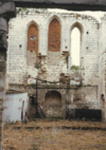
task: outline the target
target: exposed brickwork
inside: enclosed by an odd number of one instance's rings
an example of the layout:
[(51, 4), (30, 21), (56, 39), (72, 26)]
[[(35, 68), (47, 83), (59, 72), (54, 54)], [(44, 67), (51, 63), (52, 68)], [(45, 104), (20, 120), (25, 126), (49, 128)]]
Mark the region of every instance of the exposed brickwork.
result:
[[(85, 103), (89, 104), (89, 108), (100, 108), (100, 104), (99, 102), (101, 93), (98, 91), (99, 83), (99, 71), (100, 64), (105, 64), (100, 62), (106, 59), (105, 58), (100, 60), (99, 55), (99, 51), (101, 51), (101, 47), (99, 50), (99, 22), (92, 17), (88, 16), (69, 13), (45, 12), (36, 13), (31, 11), (28, 15), (25, 14), (23, 18), (19, 15), (18, 18), (13, 19), (10, 23), (9, 32), (9, 40), (8, 38), (9, 43), (8, 58), (7, 62), (8, 66), (7, 69), (9, 76), (9, 84), (15, 84), (20, 85), (24, 83), (25, 77), (27, 78), (30, 76), (27, 83), (29, 85), (36, 82), (33, 78), (37, 77), (44, 80), (53, 81), (57, 81), (61, 79), (63, 81), (70, 77), (71, 81), (70, 80), (70, 85), (72, 85), (73, 90), (70, 91), (70, 108), (79, 108), (85, 107)], [(80, 60), (81, 64), (80, 69), (81, 70), (75, 71), (70, 70), (71, 62), (71, 55), (69, 55), (71, 51), (70, 44), (71, 46), (71, 29), (77, 26), (81, 30), (81, 34), (82, 38), (80, 52)], [(27, 40), (28, 28), (31, 23), (35, 25), (36, 23), (39, 30), (39, 40), (38, 42), (39, 46), (39, 50), (40, 66), (38, 63), (36, 66), (37, 59), (35, 50), (31, 51), (33, 52), (27, 50)], [(62, 96), (62, 105), (59, 111), (54, 109), (53, 114), (51, 113), (52, 107), (49, 112), (49, 107), (43, 109), (47, 114), (56, 115), (63, 116), (65, 108), (65, 103), (63, 103), (66, 99), (66, 95), (67, 93), (65, 89), (64, 97)], [(42, 92), (38, 93), (40, 106), (41, 105), (42, 107), (45, 102), (45, 96), (48, 91), (44, 92), (42, 88)], [(79, 84), (77, 91), (73, 87)], [(21, 28), (16, 28), (18, 24)], [(106, 83), (105, 82), (101, 82), (102, 85)], [(67, 69), (67, 64), (69, 65)], [(106, 94), (103, 92), (104, 96)], [(64, 93), (59, 92), (62, 94)], [(104, 34), (105, 37), (105, 31)], [(19, 46), (22, 45), (22, 47)], [(105, 29), (105, 24), (104, 27)], [(101, 41), (103, 44), (102, 40)], [(104, 44), (105, 46), (105, 41)], [(68, 63), (67, 62), (68, 59)]]
[[(40, 57), (45, 56), (45, 62), (41, 57), (41, 63), (42, 69), (41, 71), (39, 67), (40, 75), (42, 72), (42, 79), (52, 80), (52, 81), (56, 80), (56, 81), (60, 79), (60, 74), (65, 73), (63, 74), (67, 75), (68, 70), (71, 75), (71, 77), (73, 72), (71, 70), (70, 72), (71, 60), (71, 55), (69, 55), (68, 60), (68, 69), (67, 68), (67, 63), (66, 59), (68, 55), (66, 57), (66, 53), (70, 53), (71, 51), (70, 47), (71, 43), (71, 29), (76, 26), (76, 22), (78, 22), (76, 27), (80, 27), (82, 32), (82, 42), (80, 52), (80, 58), (81, 65), (80, 70), (81, 68), (80, 75), (82, 80), (82, 84), (85, 85), (97, 85), (98, 81), (98, 65), (99, 41), (98, 43), (99, 37), (99, 32), (98, 28), (97, 28), (99, 24), (97, 20), (96, 20), (92, 17), (83, 15), (79, 15), (70, 13), (56, 13), (50, 12), (36, 13), (31, 11), (32, 14), (28, 14), (28, 15), (25, 14), (23, 18), (19, 15), (18, 18), (15, 18), (10, 21), (9, 33), (9, 37), (8, 42), (9, 40), (8, 53), (9, 53), (7, 63), (8, 65), (7, 70), (9, 74), (9, 83), (17, 83), (21, 84), (24, 82), (18, 82), (23, 75), (25, 74), (29, 75), (29, 72), (31, 72), (30, 74), (36, 77), (35, 73), (37, 76), (36, 63), (35, 51), (31, 52), (32, 51), (27, 51), (27, 37), (29, 24), (32, 22), (32, 25), (36, 25), (36, 23), (39, 30), (39, 52), (42, 56)], [(74, 74), (72, 80), (81, 80), (79, 79), (75, 78)], [(21, 27), (17, 29), (17, 25)], [(77, 82), (74, 82), (70, 84), (74, 84)], [(88, 49), (85, 48), (88, 47)], [(22, 45), (21, 47), (19, 46)]]
[(28, 45), (27, 49), (31, 51), (35, 51), (37, 55), (38, 53), (38, 28), (33, 24), (29, 27), (28, 34)]
[(54, 66), (52, 65), (58, 66), (60, 61), (60, 53), (59, 55), (61, 40), (60, 42), (61, 38), (60, 40), (61, 36), (61, 27), (59, 23), (56, 19), (53, 19), (50, 24), (49, 26), (49, 30), (48, 41), (49, 41), (48, 44), (48, 62), (49, 66)]
[(56, 19), (52, 19), (54, 20), (50, 23), (49, 28), (49, 33), (48, 37), (49, 39), (48, 50), (52, 52), (60, 51), (60, 46), (61, 40), (60, 42), (61, 34), (61, 27), (59, 23)]

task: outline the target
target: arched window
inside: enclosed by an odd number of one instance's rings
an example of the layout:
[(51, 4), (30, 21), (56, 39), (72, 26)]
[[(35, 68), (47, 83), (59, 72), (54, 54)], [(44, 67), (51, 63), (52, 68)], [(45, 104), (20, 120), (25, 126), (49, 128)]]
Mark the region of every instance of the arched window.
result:
[(35, 24), (31, 24), (29, 27), (28, 32), (28, 44), (27, 49), (30, 51), (35, 51), (37, 56), (38, 52), (38, 29), (36, 25)]
[(82, 40), (83, 28), (81, 24), (77, 22), (73, 24), (71, 28), (71, 68), (72, 66), (77, 67), (77, 70), (79, 68), (81, 64), (80, 63), (80, 58), (81, 50)]
[(54, 52), (59, 51), (60, 51), (60, 43), (61, 31), (61, 27), (59, 22), (57, 21), (59, 20), (53, 19), (50, 24), (49, 27), (49, 40), (48, 51)]
[(39, 32), (38, 28), (36, 24), (32, 22), (28, 29), (28, 33), (27, 37), (28, 35), (27, 40), (28, 38), (27, 45), (27, 65), (30, 67), (38, 68), (38, 63), (39, 61), (37, 55), (38, 57), (38, 48), (39, 36)]
[(54, 18), (49, 25), (48, 38), (48, 65), (53, 65), (51, 66), (56, 65), (57, 65), (59, 64), (60, 54), (61, 38), (61, 26), (58, 20)]
[(72, 67), (74, 64), (76, 66), (80, 66), (80, 32), (78, 28), (76, 27), (72, 30), (71, 35), (71, 57), (72, 61), (71, 59), (72, 63)]

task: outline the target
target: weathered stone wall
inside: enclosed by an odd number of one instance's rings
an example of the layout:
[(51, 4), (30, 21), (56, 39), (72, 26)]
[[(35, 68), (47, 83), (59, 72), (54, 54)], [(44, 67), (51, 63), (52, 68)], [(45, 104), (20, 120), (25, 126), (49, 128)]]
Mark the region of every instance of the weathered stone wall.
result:
[[(20, 2), (20, 0), (18, 1), (12, 0), (12, 2), (8, 2), (8, 0), (3, 2), (1, 0), (0, 5), (0, 16), (1, 14), (0, 23), (0, 51), (1, 49), (0, 56), (0, 81), (1, 85), (0, 96), (1, 97), (0, 104), (1, 109), (0, 114), (1, 127), (0, 134), (0, 148), (1, 150), (3, 149), (3, 145), (2, 141), (3, 137), (3, 112), (4, 106), (5, 88), (5, 84), (6, 66), (6, 54), (7, 44), (6, 37), (7, 27), (5, 26), (6, 28), (2, 27), (5, 25), (5, 22), (9, 21), (10, 18), (14, 16), (15, 12), (15, 6), (13, 2), (16, 2), (16, 5), (19, 6), (23, 6), (25, 7), (29, 5), (28, 1), (24, 0)], [(21, 29), (20, 28), (18, 28), (18, 31), (16, 29), (10, 33), (13, 33), (11, 34), (10, 35), (9, 42), (10, 42), (12, 38), (13, 43), (9, 45), (9, 54), (8, 61), (9, 65), (8, 67), (9, 79), (9, 83), (16, 84), (23, 83), (25, 82), (24, 78), (28, 76), (27, 66), (27, 62), (26, 57), (27, 59), (26, 45), (24, 45), (24, 49), (21, 49), (22, 47), (21, 43), (25, 42), (26, 38), (23, 38), (24, 37), (23, 34), (26, 36), (25, 32), (22, 32), (22, 30), (19, 32), (19, 35), (18, 32)], [(36, 6), (49, 7), (58, 7), (77, 10), (76, 9), (76, 8), (80, 10), (83, 9), (83, 10), (88, 9), (98, 10), (99, 9), (105, 10), (106, 8), (103, 2), (102, 4), (102, 1), (100, 6), (100, 1), (98, 2), (93, 1), (93, 3), (91, 2), (85, 2), (85, 4), (83, 7), (84, 2), (80, 1), (73, 3), (72, 0), (69, 4), (67, 1), (65, 6), (62, 1), (61, 3), (62, 5), (60, 6), (60, 3), (51, 5), (51, 3), (48, 3), (48, 1), (43, 2), (43, 5), (41, 4), (42, 2), (41, 2), (37, 4), (32, 0), (32, 3), (30, 3), (30, 7), (33, 6), (38, 7)], [(100, 81), (101, 85), (99, 86), (99, 90), (100, 92), (104, 91), (102, 87), (104, 87), (103, 80), (104, 82), (104, 69), (105, 68), (101, 67), (99, 69), (99, 73), (101, 77), (103, 74), (103, 78)], [(46, 49), (47, 47), (48, 46), (44, 43), (46, 42), (44, 40), (41, 45), (40, 43), (39, 49), (42, 51), (42, 46), (45, 46)], [(37, 72), (36, 70), (30, 75), (36, 76), (35, 73)], [(44, 28), (42, 32), (40, 32), (40, 35), (45, 32), (45, 29)], [(100, 66), (101, 64), (101, 62), (103, 58), (100, 58), (99, 60)], [(20, 40), (17, 39), (20, 38), (21, 38), (20, 33), (22, 33), (22, 39)], [(95, 76), (95, 73), (97, 73), (97, 69), (92, 75)], [(43, 59), (46, 65), (46, 60), (43, 56)], [(84, 60), (82, 56), (82, 64), (84, 64)], [(91, 84), (95, 84), (94, 77), (93, 79), (94, 83), (91, 82)], [(19, 27), (20, 25), (16, 23), (17, 27)], [(93, 55), (92, 54), (92, 58), (93, 58), (96, 60)], [(21, 26), (21, 28), (26, 30), (26, 29)], [(16, 30), (17, 34), (14, 34), (14, 33)], [(44, 39), (43, 35), (41, 39)], [(45, 38), (45, 39), (47, 43), (47, 38)], [(11, 25), (10, 29), (12, 27), (12, 23)], [(17, 36), (19, 38), (14, 38)], [(67, 49), (67, 46), (64, 47)], [(41, 61), (42, 65), (44, 64)], [(95, 60), (95, 64), (97, 63)], [(64, 66), (65, 68), (66, 70), (66, 66)], [(84, 71), (83, 74), (84, 75), (85, 75)], [(32, 70), (28, 71), (31, 72)], [(77, 17), (76, 17), (77, 19), (79, 18)], [(103, 31), (105, 29), (104, 27)], [(104, 62), (102, 63), (103, 65), (104, 63)], [(73, 5), (68, 5), (71, 4)], [(66, 39), (65, 42), (67, 41)], [(20, 51), (19, 49), (20, 46)], [(47, 55), (47, 50), (46, 53)]]
[[(106, 35), (105, 31), (106, 25), (106, 15), (105, 15), (100, 26), (100, 31), (99, 36), (100, 34), (99, 41), (99, 57), (98, 55), (99, 59), (99, 79), (100, 77), (99, 84), (99, 89), (98, 96), (100, 101), (101, 107), (103, 111), (103, 116), (106, 120), (106, 105), (105, 107), (106, 103), (106, 41), (105, 43), (106, 39)], [(101, 96), (104, 95), (104, 97)]]
[[(67, 107), (74, 109), (74, 108), (78, 108), (83, 109), (81, 108), (88, 109), (100, 109), (100, 103), (97, 101), (98, 97), (98, 87), (96, 86), (90, 87), (90, 86), (88, 87), (83, 87), (74, 89), (74, 87), (72, 90), (72, 86), (70, 90), (69, 89), (69, 94), (67, 94), (67, 89), (49, 89), (49, 90), (45, 88), (46, 89), (38, 89), (38, 101), (42, 109), (46, 115), (46, 116), (50, 117), (53, 116), (57, 117), (61, 117), (65, 118), (66, 106), (67, 95), (68, 97), (69, 106)], [(51, 91), (59, 92), (61, 96), (61, 101), (57, 100), (56, 103), (54, 99), (56, 99), (55, 94), (54, 92), (54, 95), (51, 95)], [(49, 91), (50, 92), (50, 96), (49, 101), (46, 101), (46, 95)]]
[[(37, 25), (39, 30), (39, 34), (38, 53), (41, 57), (41, 61), (43, 61), (42, 56), (46, 56), (45, 61), (46, 62), (41, 62), (42, 64), (46, 63), (45, 74), (47, 75), (45, 79), (54, 80), (59, 80), (60, 76), (58, 75), (63, 73), (67, 74), (69, 72), (71, 75), (71, 71), (67, 69), (67, 65), (65, 53), (70, 54), (71, 48), (70, 50), (71, 39), (70, 41), (72, 28), (76, 27), (76, 23), (78, 24), (77, 26), (80, 30), (81, 34), (81, 52), (80, 56), (81, 66), (81, 73), (82, 81), (83, 85), (97, 85), (98, 77), (98, 50), (99, 42), (98, 44), (99, 36), (99, 24), (93, 17), (82, 15), (66, 13), (46, 12), (46, 11), (39, 13), (32, 11), (30, 11), (28, 15), (24, 14), (22, 15), (18, 15), (17, 18), (13, 19), (10, 21), (9, 32), (9, 38), (8, 59), (8, 65), (9, 83), (13, 83), (22, 84), (24, 83), (24, 77), (29, 75), (31, 70), (29, 71), (28, 72), (27, 59), (27, 54), (29, 55), (27, 51), (27, 35), (29, 24), (31, 24), (31, 22), (35, 22)], [(59, 29), (59, 31), (61, 27), (61, 39), (59, 43), (61, 43), (60, 48), (60, 57), (58, 53), (55, 57), (55, 54), (52, 55), (50, 51), (48, 51), (48, 43), (49, 26), (51, 22), (54, 18), (58, 20), (60, 25)], [(36, 77), (37, 76), (37, 72), (36, 67), (34, 68), (32, 72), (32, 77)], [(55, 79), (54, 76), (54, 71), (57, 76)], [(49, 67), (50, 63), (53, 64), (52, 67)], [(59, 62), (59, 58), (60, 58), (60, 62), (57, 63), (57, 58)], [(71, 57), (70, 55), (68, 59), (70, 61)], [(40, 71), (43, 69), (41, 68), (38, 70)], [(57, 70), (56, 68), (55, 70), (56, 66), (57, 65)], [(32, 61), (32, 56), (31, 59)], [(54, 64), (52, 63), (55, 62)]]
[[(99, 53), (99, 24), (97, 20), (90, 16), (68, 13), (63, 13), (44, 11), (39, 11), (29, 10), (27, 15), (25, 11), (22, 15), (19, 15), (14, 19), (11, 20), (9, 24), (9, 37), (8, 42), (9, 40), (8, 57), (8, 74), (9, 78), (8, 80), (10, 85), (9, 89), (13, 90), (14, 88), (18, 91), (23, 91), (27, 92), (31, 94), (35, 94), (36, 90), (32, 88), (27, 87), (37, 82), (34, 78), (38, 77), (39, 79), (51, 81), (60, 81), (65, 82), (69, 77), (70, 79), (69, 94), (67, 94), (67, 87), (63, 87), (59, 89), (54, 89), (61, 94), (61, 105), (59, 102), (58, 106), (51, 105), (55, 103), (52, 99), (52, 102), (49, 106), (45, 101), (45, 97), (48, 90), (44, 89), (38, 89), (38, 100), (40, 105), (47, 116), (58, 116), (63, 117), (65, 116), (65, 112), (67, 95), (70, 103), (69, 108), (87, 108), (100, 109), (100, 100), (98, 96), (99, 76), (99, 57), (98, 59)], [(81, 37), (80, 38), (81, 47), (80, 50), (80, 70), (76, 71), (70, 70), (71, 64), (71, 31), (76, 27), (79, 29)], [(34, 51), (29, 51), (27, 46), (28, 44), (28, 40), (27, 33), (28, 35), (28, 30), (31, 24), (35, 24), (39, 32), (38, 33), (39, 40), (38, 41), (38, 53)], [(60, 83), (57, 83), (56, 86), (60, 86)], [(43, 84), (41, 83), (43, 88), (44, 88)]]

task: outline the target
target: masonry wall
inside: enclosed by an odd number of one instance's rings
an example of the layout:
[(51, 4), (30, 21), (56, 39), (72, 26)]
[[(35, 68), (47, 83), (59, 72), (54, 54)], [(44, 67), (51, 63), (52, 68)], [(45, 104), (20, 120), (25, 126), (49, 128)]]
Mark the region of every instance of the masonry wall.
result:
[[(61, 13), (45, 11), (43, 12), (29, 11), (29, 14), (18, 15), (16, 18), (12, 19), (9, 23), (9, 35), (8, 58), (7, 62), (8, 66), (7, 69), (9, 85), (9, 89), (14, 89), (14, 88), (18, 91), (22, 90), (35, 95), (35, 91), (33, 87), (32, 90), (27, 88), (28, 86), (36, 83), (35, 77), (37, 77), (43, 80), (51, 81), (52, 82), (57, 81), (61, 81), (63, 82), (70, 78), (70, 91), (69, 98), (71, 103), (70, 107), (76, 108), (81, 107), (85, 107), (86, 102), (87, 107), (96, 109), (100, 108), (99, 99), (98, 89), (99, 83), (99, 56), (99, 24), (97, 20), (90, 16), (68, 13)], [(80, 70), (76, 71), (70, 70), (71, 64), (71, 32), (76, 26), (80, 31), (81, 36), (80, 63)], [(38, 31), (38, 51), (33, 51), (28, 49), (28, 30), (31, 24), (35, 24)], [(66, 100), (67, 92), (60, 92), (62, 96), (62, 104), (60, 107), (60, 114), (64, 116), (65, 104)], [(46, 94), (46, 90), (43, 89), (41, 92), (45, 94), (39, 94), (39, 102), (43, 108), (42, 100), (43, 100)], [(58, 110), (54, 113), (58, 114)], [(60, 83), (57, 83), (58, 87)], [(43, 110), (47, 113), (47, 110)]]
[[(98, 94), (98, 87), (94, 86), (92, 87), (84, 87), (77, 89), (78, 88), (71, 90), (73, 89), (70, 89), (68, 94), (67, 93), (67, 89), (49, 89), (49, 90), (45, 88), (46, 89), (39, 89), (38, 92), (38, 101), (40, 105), (47, 117), (52, 117), (52, 116), (56, 117), (60, 117), (65, 118), (66, 107), (67, 97), (68, 96), (68, 100), (69, 106), (67, 106), (71, 109), (77, 108), (82, 109), (100, 109), (100, 105), (98, 101), (97, 102)], [(59, 92), (61, 96), (61, 100), (53, 101), (54, 98), (55, 100), (55, 92), (54, 95), (51, 95), (51, 91)], [(46, 94), (49, 92), (51, 96), (49, 100), (50, 101), (46, 101)], [(42, 97), (41, 95), (40, 93), (42, 93)]]
[[(27, 58), (26, 60), (27, 52), (27, 34), (29, 25), (32, 21), (36, 23), (39, 29), (39, 37), (38, 50), (38, 54), (49, 57), (48, 52), (48, 43), (49, 43), (48, 39), (49, 25), (51, 21), (55, 18), (55, 19), (59, 20), (59, 26), (60, 24), (59, 31), (61, 27), (61, 40), (59, 41), (60, 45), (60, 65), (58, 69), (57, 67), (57, 71), (60, 67), (60, 74), (63, 73), (67, 74), (66, 73), (68, 72), (66, 63), (64, 63), (65, 60), (64, 55), (61, 55), (66, 52), (70, 54), (71, 48), (70, 50), (71, 36), (71, 28), (73, 24), (77, 22), (81, 25), (82, 31), (81, 52), (81, 59), (80, 57), (81, 65), (81, 75), (83, 79), (83, 84), (86, 85), (97, 85), (98, 75), (98, 51), (99, 41), (98, 43), (99, 37), (99, 30), (98, 28), (99, 24), (93, 17), (75, 14), (52, 13), (48, 12), (40, 13), (41, 14), (32, 12), (32, 14), (20, 16), (10, 21), (9, 32), (9, 39), (8, 58), (9, 66), (8, 64), (9, 83), (13, 83), (22, 84), (24, 83), (24, 76), (32, 75), (30, 76), (35, 77), (36, 77), (38, 69), (37, 71), (36, 67), (33, 71), (28, 71), (27, 64)], [(58, 80), (53, 78), (52, 73), (55, 72), (51, 70), (54, 68), (50, 69), (46, 64), (46, 69), (47, 77), (49, 73), (51, 77), (51, 80)], [(53, 55), (53, 59), (50, 53), (51, 59), (51, 60), (55, 59)], [(69, 56), (69, 60), (70, 58), (72, 56)], [(45, 61), (46, 61), (47, 64), (47, 58)], [(59, 72), (56, 73), (59, 74)], [(59, 37), (60, 39), (60, 34)], [(58, 78), (59, 80), (59, 75)]]
[(100, 51), (99, 52), (99, 69), (100, 83), (100, 88), (101, 86), (100, 90), (101, 88), (100, 93), (105, 95), (105, 75), (106, 61), (105, 62), (106, 54), (106, 42), (105, 44), (106, 36), (105, 28), (106, 24), (106, 16), (104, 16), (104, 18), (100, 26), (100, 32), (99, 47)]
[[(100, 26), (100, 31), (99, 35), (100, 33), (99, 44), (99, 57), (98, 55), (99, 59), (99, 79), (100, 77), (99, 84), (99, 96), (101, 107), (103, 111), (103, 116), (105, 120), (106, 118), (106, 110), (105, 112), (106, 104), (106, 88), (105, 84), (106, 74), (106, 41), (105, 43), (106, 39), (106, 15), (105, 15)], [(100, 96), (104, 95), (104, 97), (102, 97)]]

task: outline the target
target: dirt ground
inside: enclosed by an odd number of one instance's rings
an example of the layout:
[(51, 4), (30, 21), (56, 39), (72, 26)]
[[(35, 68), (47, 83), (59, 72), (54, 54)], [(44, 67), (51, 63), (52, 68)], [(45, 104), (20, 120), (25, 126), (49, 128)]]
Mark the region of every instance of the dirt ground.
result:
[(70, 121), (63, 120), (55, 121), (46, 121), (38, 120), (38, 121), (27, 123), (29, 124), (23, 124), (19, 122), (18, 122), (14, 124), (5, 124), (4, 131), (4, 150), (106, 150), (106, 123), (98, 122)]

